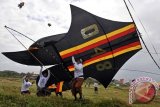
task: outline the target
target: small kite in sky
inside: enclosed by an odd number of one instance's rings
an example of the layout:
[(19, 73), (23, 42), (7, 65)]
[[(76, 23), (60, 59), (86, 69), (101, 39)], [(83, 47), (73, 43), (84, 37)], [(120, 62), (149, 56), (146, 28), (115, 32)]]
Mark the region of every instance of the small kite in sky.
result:
[(48, 26), (51, 27), (51, 23), (48, 23)]
[(22, 3), (18, 4), (18, 6), (20, 9), (24, 6), (24, 2), (20, 2)]

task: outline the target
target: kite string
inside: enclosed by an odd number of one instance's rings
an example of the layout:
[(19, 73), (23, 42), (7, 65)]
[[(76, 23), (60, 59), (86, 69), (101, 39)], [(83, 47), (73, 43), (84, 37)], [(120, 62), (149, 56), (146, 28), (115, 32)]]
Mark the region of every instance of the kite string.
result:
[(129, 69), (125, 68), (127, 69), (119, 69), (121, 70), (130, 71), (134, 71), (147, 73), (156, 75), (160, 75), (159, 73), (155, 73), (147, 71), (137, 70), (133, 69)]
[[(153, 57), (146, 45), (142, 37), (141, 36), (140, 32), (138, 31), (137, 26), (136, 28), (138, 35), (142, 41), (144, 45), (150, 56), (159, 69), (160, 69), (160, 67)], [(125, 0), (124, 1), (125, 5), (128, 11), (131, 18), (135, 25), (136, 27), (136, 24), (130, 11), (129, 10), (129, 9)]]
[[(152, 59), (159, 69), (160, 69), (160, 67), (150, 52), (145, 43), (142, 37), (140, 36), (139, 36), (141, 39), (145, 47), (148, 52), (148, 53)], [(140, 35), (139, 31), (137, 29), (138, 35)]]
[(5, 25), (4, 27), (7, 29), (9, 29), (20, 34), (21, 35), (34, 42), (37, 42), (27, 36), (23, 34), (18, 31), (11, 28)]
[[(149, 39), (149, 41), (152, 46), (154, 50), (156, 55), (157, 55), (157, 56), (160, 61), (160, 58), (156, 49), (151, 41), (151, 40), (147, 31), (139, 17), (136, 15), (140, 23), (146, 34)], [(131, 0), (128, 0), (128, 1), (135, 13), (136, 13), (136, 12), (131, 2), (129, 1)]]
[[(139, 52), (143, 53), (147, 53), (149, 52), (141, 51)], [(150, 53), (152, 54), (156, 54), (156, 53), (152, 52)], [(160, 53), (157, 53), (157, 54), (160, 54)]]

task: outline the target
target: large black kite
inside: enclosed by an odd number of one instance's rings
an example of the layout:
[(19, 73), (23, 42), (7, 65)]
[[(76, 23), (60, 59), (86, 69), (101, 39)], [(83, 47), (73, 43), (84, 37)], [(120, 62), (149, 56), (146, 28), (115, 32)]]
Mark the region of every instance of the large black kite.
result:
[(49, 68), (54, 76), (51, 76), (50, 83), (53, 79), (59, 81), (63, 81), (61, 80), (67, 81), (71, 80), (72, 76), (71, 75), (74, 70), (73, 63), (72, 65), (71, 57), (74, 56), (83, 60), (84, 70), (84, 74), (85, 78), (91, 77), (94, 78), (104, 85), (102, 86), (107, 87), (110, 82), (115, 75), (125, 62), (130, 58), (142, 48), (140, 42), (139, 38), (137, 33), (135, 24), (132, 22), (121, 22), (104, 19), (100, 17), (94, 15), (86, 11), (75, 6), (71, 5), (71, 10), (72, 18), (71, 25), (68, 32), (64, 34), (55, 35), (43, 38), (37, 41), (29, 47), (29, 49), (24, 51), (18, 52), (4, 52), (3, 54), (7, 57), (16, 62), (23, 64), (30, 65), (39, 66), (41, 65), (28, 51), (32, 52), (35, 56), (37, 58), (45, 65), (52, 65), (57, 64), (62, 66), (57, 68), (60, 68), (60, 72), (54, 70), (54, 66)]

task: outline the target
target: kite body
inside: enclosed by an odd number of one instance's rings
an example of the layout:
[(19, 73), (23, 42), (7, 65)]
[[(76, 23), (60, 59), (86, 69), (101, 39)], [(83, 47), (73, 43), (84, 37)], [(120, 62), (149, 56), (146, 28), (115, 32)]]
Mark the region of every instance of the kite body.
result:
[[(73, 73), (74, 69), (71, 59), (72, 56), (75, 56), (75, 58), (80, 58), (83, 60), (84, 72), (84, 77), (86, 78), (90, 77), (94, 78), (104, 85), (102, 86), (107, 87), (110, 82), (115, 75), (125, 62), (141, 49), (140, 41), (137, 33), (135, 24), (132, 22), (121, 22), (104, 19), (100, 17), (94, 15), (86, 11), (75, 6), (71, 5), (71, 10), (72, 18), (71, 25), (68, 32), (65, 34), (61, 34), (41, 39), (31, 45), (30, 50), (44, 65), (51, 65), (63, 63), (62, 73), (57, 72), (52, 70), (53, 67), (50, 68), (53, 74), (57, 75), (57, 79), (53, 77), (50, 77), (57, 80), (57, 82), (68, 80), (70, 80)], [(42, 65), (36, 61), (33, 57), (23, 51), (24, 52), (8, 53), (2, 53), (6, 56), (14, 61), (24, 64), (29, 65), (37, 65), (35, 66)], [(18, 58), (17, 54), (22, 55), (22, 58)], [(27, 61), (23, 63), (26, 57)], [(60, 76), (64, 77), (62, 79), (58, 79), (62, 77)], [(53, 84), (51, 82), (49, 85)]]

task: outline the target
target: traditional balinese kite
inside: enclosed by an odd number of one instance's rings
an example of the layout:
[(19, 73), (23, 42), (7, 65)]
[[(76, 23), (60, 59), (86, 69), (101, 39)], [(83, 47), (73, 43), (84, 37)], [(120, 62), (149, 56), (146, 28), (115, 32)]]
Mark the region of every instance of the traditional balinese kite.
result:
[[(16, 62), (23, 64), (37, 66), (41, 66), (41, 63), (38, 62), (41, 61), (43, 65), (53, 65), (55, 64), (59, 66), (57, 69), (56, 66), (49, 68), (54, 76), (51, 76), (49, 85), (52, 84), (51, 80), (56, 80), (56, 82), (65, 81), (69, 81), (73, 78), (71, 74), (74, 70), (71, 59), (72, 56), (75, 56), (75, 58), (80, 58), (83, 60), (84, 70), (84, 77), (86, 78), (90, 77), (94, 78), (100, 82), (106, 88), (112, 79), (125, 62), (140, 50), (142, 49), (141, 44), (137, 33), (135, 24), (132, 22), (121, 22), (104, 19), (100, 17), (94, 15), (86, 11), (75, 6), (71, 5), (71, 10), (72, 18), (71, 25), (68, 32), (65, 34), (61, 34), (40, 39), (30, 46), (28, 50), (19, 52), (8, 52), (2, 53), (7, 57)], [(29, 52), (31, 52), (35, 57), (31, 56)], [(34, 58), (36, 57), (39, 61)]]

